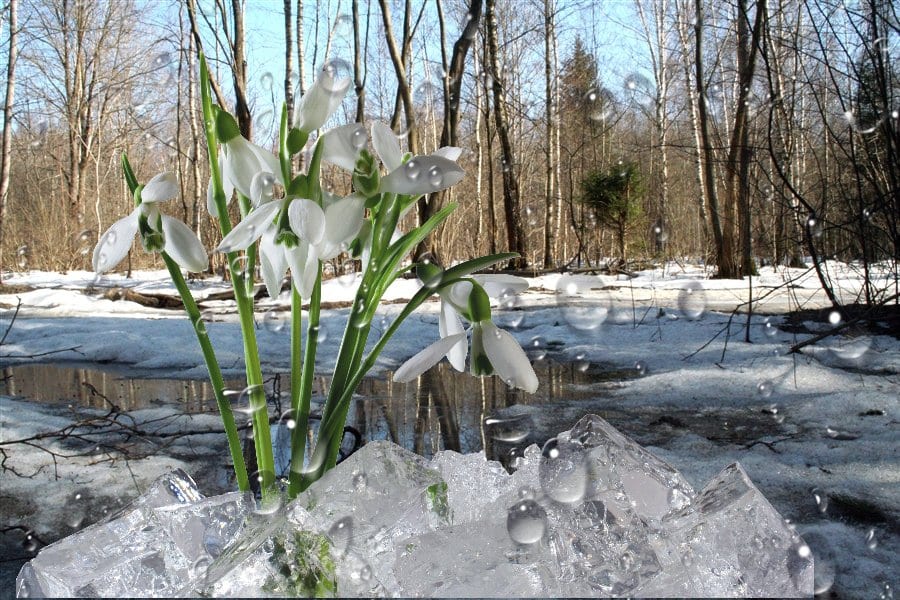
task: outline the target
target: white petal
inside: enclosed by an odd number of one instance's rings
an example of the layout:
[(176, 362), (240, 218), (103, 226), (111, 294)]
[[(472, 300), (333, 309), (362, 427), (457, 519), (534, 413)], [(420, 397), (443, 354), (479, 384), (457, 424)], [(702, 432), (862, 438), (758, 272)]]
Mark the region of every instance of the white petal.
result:
[(179, 191), (178, 181), (174, 173), (170, 172), (164, 172), (153, 177), (144, 187), (141, 192), (141, 200), (146, 203), (159, 202), (168, 200), (178, 195)]
[(509, 386), (523, 389), (530, 393), (534, 393), (538, 387), (538, 379), (526, 354), (512, 335), (505, 331), (498, 328), (490, 321), (483, 321), (481, 325), (483, 329), (483, 338), (484, 350), (496, 373)]
[(450, 350), (453, 346), (466, 338), (466, 333), (461, 333), (442, 338), (436, 342), (430, 345), (409, 359), (394, 372), (393, 376), (393, 380), (397, 382), (403, 383), (411, 381), (439, 362)]
[(138, 229), (138, 218), (141, 208), (137, 207), (127, 216), (115, 222), (101, 237), (93, 253), (93, 266), (95, 273), (104, 273), (115, 267), (128, 253)]
[(324, 212), (325, 220), (325, 236), (329, 243), (338, 245), (351, 242), (358, 234), (363, 224), (365, 205), (365, 198), (356, 194), (352, 194), (330, 205)]
[(458, 160), (462, 153), (462, 149), (458, 147), (446, 146), (438, 149), (431, 153), (432, 156), (439, 156), (455, 162)]
[[(230, 205), (234, 190), (234, 186), (229, 177), (225, 177), (225, 156), (224, 151), (219, 154), (218, 160), (220, 177), (222, 181), (223, 189), (225, 197), (226, 206)], [(218, 210), (214, 200), (213, 189), (213, 182), (211, 177), (207, 191), (207, 206), (209, 214), (214, 218), (218, 218)]]
[(263, 169), (261, 163), (252, 146), (246, 139), (238, 136), (225, 144), (227, 150), (223, 167), (223, 178), (227, 178), (236, 189), (247, 198), (251, 198), (251, 183), (254, 176)]
[(352, 81), (348, 78), (336, 80), (328, 70), (322, 70), (311, 88), (300, 98), (295, 106), (295, 113), (294, 127), (308, 133), (320, 128), (331, 115), (341, 104)]
[(401, 166), (403, 154), (397, 137), (390, 128), (389, 126), (381, 122), (374, 122), (371, 127), (372, 141), (374, 149), (388, 172), (393, 171)]
[(317, 203), (308, 199), (292, 199), (289, 206), (288, 212), (291, 228), (297, 236), (310, 243), (317, 244), (321, 242), (325, 233), (325, 213)]
[(296, 248), (285, 248), (284, 253), (291, 270), (293, 284), (302, 298), (310, 298), (316, 279), (318, 258), (313, 248), (306, 241), (302, 241)]
[(261, 171), (255, 175), (251, 181), (251, 194), (250, 199), (253, 207), (257, 207), (261, 204), (272, 200), (273, 196), (274, 185), (276, 181), (275, 175), (268, 171)]
[(263, 235), (260, 240), (260, 261), (262, 276), (270, 298), (277, 298), (281, 291), (281, 284), (287, 270), (287, 264), (283, 247), (275, 243), (275, 235), (274, 228), (269, 228)]
[(264, 204), (250, 212), (220, 243), (215, 251), (222, 252), (230, 252), (245, 249), (255, 242), (271, 224), (278, 212), (283, 207), (284, 201), (278, 201)]
[(205, 248), (192, 230), (179, 220), (167, 215), (161, 215), (162, 227), (165, 240), (164, 250), (176, 262), (190, 272), (202, 272), (208, 267), (208, 258)]
[(471, 282), (467, 281), (461, 281), (454, 284), (440, 293), (441, 298), (452, 306), (458, 312), (463, 313), (468, 312), (468, 301), (473, 288)]
[(428, 155), (424, 156), (415, 156), (406, 163), (390, 173), (381, 180), (381, 191), (409, 195), (419, 195), (439, 191), (454, 185), (463, 178), (464, 172), (455, 162), (439, 156)]
[[(443, 338), (456, 335), (465, 331), (461, 320), (458, 314), (448, 302), (441, 301), (441, 313), (439, 319), (439, 334)], [(454, 369), (461, 372), (465, 370), (465, 365), (468, 349), (465, 338), (451, 348), (447, 353), (447, 357)]]
[(349, 171), (353, 172), (361, 151), (365, 147), (367, 140), (364, 126), (358, 123), (353, 123), (334, 128), (324, 134), (324, 147), (322, 156), (323, 160)]
[(248, 143), (249, 147), (258, 160), (260, 165), (260, 170), (266, 171), (272, 174), (279, 183), (284, 184), (283, 180), (281, 168), (279, 160), (273, 153), (266, 150), (253, 143)]
[(528, 282), (523, 278), (511, 275), (501, 274), (486, 274), (482, 275), (473, 275), (473, 277), (483, 288), (490, 298), (498, 298), (502, 295), (507, 294), (518, 294), (528, 289)]

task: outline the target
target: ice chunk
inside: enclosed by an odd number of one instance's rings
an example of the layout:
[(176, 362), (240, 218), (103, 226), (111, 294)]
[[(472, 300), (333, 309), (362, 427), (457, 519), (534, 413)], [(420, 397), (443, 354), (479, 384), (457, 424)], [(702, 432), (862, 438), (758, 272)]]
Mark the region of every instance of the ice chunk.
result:
[(708, 484), (693, 503), (665, 520), (663, 524), (663, 534), (656, 538), (657, 552), (665, 564), (664, 573), (638, 590), (639, 595), (788, 597), (809, 596), (813, 595), (813, 562), (808, 548), (793, 528), (789, 526), (758, 490), (737, 462), (727, 467)]
[(570, 445), (580, 444), (586, 454), (586, 468), (590, 478), (589, 497), (603, 502), (607, 509), (621, 515), (632, 511), (638, 516), (652, 523), (656, 523), (666, 516), (688, 505), (695, 494), (693, 488), (678, 471), (618, 431), (599, 416), (587, 415), (580, 420), (567, 435)]
[(116, 515), (46, 547), (21, 570), (17, 586), (20, 595), (39, 596), (164, 596), (174, 594), (186, 584), (194, 574), (194, 564), (222, 550), (236, 534), (243, 517), (252, 507), (252, 499), (247, 494), (233, 493), (211, 498), (204, 498), (189, 475), (179, 470), (158, 478), (146, 492)]

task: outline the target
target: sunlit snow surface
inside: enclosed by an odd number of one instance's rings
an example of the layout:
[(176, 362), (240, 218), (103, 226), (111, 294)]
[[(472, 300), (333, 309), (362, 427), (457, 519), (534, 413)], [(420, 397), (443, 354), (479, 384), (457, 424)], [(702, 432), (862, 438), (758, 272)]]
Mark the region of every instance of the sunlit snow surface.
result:
[[(754, 305), (750, 344), (743, 343), (744, 314), (735, 317), (723, 356), (728, 313), (747, 298), (747, 282), (706, 280), (701, 269), (671, 265), (633, 278), (604, 276), (575, 281), (551, 275), (531, 280), (532, 289), (506, 306), (496, 319), (512, 331), (535, 360), (553, 354), (556, 359), (633, 370), (644, 376), (627, 380), (595, 402), (564, 406), (555, 419), (568, 418), (567, 428), (588, 412), (624, 408), (648, 413), (652, 453), (673, 465), (698, 490), (726, 465), (737, 460), (768, 501), (795, 524), (817, 558), (815, 589), (847, 597), (869, 598), (894, 593), (900, 568), (900, 466), (897, 453), (900, 343), (887, 336), (870, 336), (837, 345), (820, 344), (799, 355), (785, 355), (788, 346), (808, 336), (780, 331), (781, 313), (792, 309), (828, 306), (813, 272), (765, 269), (753, 282), (754, 299), (783, 286)], [(107, 362), (142, 375), (203, 378), (206, 374), (190, 323), (177, 312), (152, 309), (101, 297), (109, 287), (129, 287), (144, 293), (173, 293), (163, 272), (139, 273), (130, 281), (115, 275), (96, 280), (92, 273), (28, 273), (4, 281), (37, 289), (15, 295), (0, 295), (0, 331), (5, 331), (19, 297), (23, 306), (0, 351), (0, 364), (45, 361)], [(41, 540), (52, 541), (117, 508), (172, 468), (192, 469), (179, 453), (94, 465), (87, 459), (62, 461), (54, 467), (46, 454), (7, 446), (7, 465), (33, 478), (21, 478), (8, 471), (2, 473), (3, 525), (27, 523)], [(231, 302), (203, 298), (229, 288), (226, 283), (192, 282), (226, 376), (242, 373), (242, 348)], [(66, 411), (3, 398), (0, 402), (0, 438), (10, 440), (61, 428), (73, 420)], [(437, 338), (437, 302), (423, 307), (402, 327), (375, 368), (388, 371)], [(286, 329), (267, 326), (266, 313), (286, 314), (287, 293), (275, 301), (262, 300), (258, 309), (259, 335), (265, 371), (287, 370)], [(348, 312), (346, 307), (323, 311), (328, 334), (321, 344), (319, 371), (328, 372)], [(861, 274), (851, 266), (827, 263), (843, 302), (853, 302), (861, 288)], [(695, 427), (708, 415), (726, 412), (755, 416), (756, 429), (741, 437), (726, 420)], [(352, 278), (328, 280), (323, 295), (326, 302), (349, 302), (354, 292)], [(416, 282), (403, 281), (389, 291), (388, 298), (408, 298), (415, 292)], [(396, 314), (401, 306), (391, 303), (381, 308), (375, 324)], [(206, 435), (193, 445), (214, 452), (222, 449)], [(569, 283), (591, 302), (567, 301)], [(551, 416), (537, 408), (530, 417), (535, 424)], [(875, 283), (884, 289), (892, 284), (876, 272)], [(215, 414), (194, 418), (214, 425)], [(720, 426), (725, 442), (710, 431)]]

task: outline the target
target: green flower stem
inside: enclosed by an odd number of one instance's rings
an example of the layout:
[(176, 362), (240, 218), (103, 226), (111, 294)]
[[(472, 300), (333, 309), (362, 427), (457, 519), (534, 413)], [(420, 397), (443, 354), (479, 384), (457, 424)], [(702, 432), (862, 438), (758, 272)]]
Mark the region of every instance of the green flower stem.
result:
[(294, 381), (299, 361), (299, 342), (301, 317), (300, 313), (301, 299), (295, 289), (292, 293), (292, 374), (291, 380), (292, 410), (295, 421), (295, 427), (292, 433), (291, 446), (292, 451), (288, 493), (290, 498), (295, 497), (302, 489), (302, 472), (304, 461), (313, 381), (315, 374), (315, 361), (320, 323), (321, 287), (321, 263), (319, 263), (316, 281), (310, 299), (307, 328), (306, 347), (303, 355), (302, 372)]
[[(252, 406), (262, 408), (253, 411), (252, 418), (256, 454), (262, 494), (266, 498), (275, 488), (274, 460), (265, 394), (253, 319), (253, 302), (247, 291), (247, 286), (243, 277), (237, 277), (235, 266), (239, 260), (239, 253), (231, 252), (226, 255), (238, 310), (243, 340), (247, 384), (251, 395), (250, 402)], [(201, 95), (210, 169), (213, 186), (213, 194), (219, 216), (220, 229), (224, 238), (232, 228), (227, 211), (227, 204), (221, 177), (218, 167), (218, 147), (215, 135), (215, 117), (209, 87), (209, 74), (205, 58), (201, 53), (200, 62)]]
[(250, 489), (247, 471), (244, 461), (240, 442), (233, 413), (229, 402), (224, 395), (225, 387), (224, 380), (207, 333), (198, 329), (198, 324), (202, 323), (202, 318), (198, 307), (182, 275), (180, 267), (164, 252), (160, 252), (162, 257), (170, 273), (172, 280), (182, 299), (188, 317), (193, 326), (202, 351), (223, 423), (239, 489), (246, 492)]

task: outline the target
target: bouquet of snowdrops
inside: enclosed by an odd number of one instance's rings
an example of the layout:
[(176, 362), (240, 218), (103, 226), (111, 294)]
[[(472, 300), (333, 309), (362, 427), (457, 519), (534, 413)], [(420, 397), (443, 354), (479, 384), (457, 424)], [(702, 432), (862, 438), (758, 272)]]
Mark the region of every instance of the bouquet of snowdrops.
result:
[[(234, 117), (211, 101), (207, 65), (201, 56), (201, 93), (211, 176), (208, 193), (208, 212), (218, 219), (223, 238), (216, 251), (226, 254), (242, 332), (248, 395), (261, 494), (265, 500), (277, 491), (269, 418), (254, 324), (254, 274), (257, 264), (270, 297), (277, 298), (288, 270), (291, 276), (290, 381), (291, 464), (286, 493), (293, 498), (336, 463), (352, 394), (404, 319), (434, 294), (440, 295), (439, 339), (404, 363), (394, 374), (395, 381), (411, 381), (446, 356), (455, 369), (464, 371), (467, 359), (474, 376), (497, 374), (509, 385), (535, 392), (538, 382), (527, 356), (511, 335), (492, 324), (490, 297), (524, 291), (528, 283), (514, 276), (473, 274), (516, 255), (504, 253), (471, 260), (443, 269), (426, 261), (410, 262), (411, 251), (455, 210), (451, 202), (419, 226), (403, 233), (397, 225), (422, 195), (444, 190), (462, 180), (458, 148), (446, 147), (424, 156), (405, 155), (395, 134), (383, 123), (373, 123), (368, 131), (359, 122), (317, 132), (340, 105), (351, 82), (324, 68), (311, 89), (296, 102), (294, 123), (288, 124), (286, 107), (282, 108), (277, 156), (242, 137)], [(123, 170), (134, 200), (135, 210), (111, 226), (101, 237), (92, 258), (98, 274), (114, 268), (127, 254), (136, 234), (147, 251), (161, 254), (196, 331), (224, 423), (239, 489), (251, 489), (233, 412), (214, 350), (181, 270), (203, 271), (209, 262), (202, 244), (186, 225), (160, 211), (159, 204), (177, 195), (179, 188), (172, 173), (159, 174), (141, 186), (124, 156)], [(320, 315), (322, 262), (346, 252), (362, 260), (363, 272), (345, 329), (311, 455), (305, 456)], [(397, 278), (412, 270), (423, 284), (366, 353), (373, 317), (386, 290)], [(352, 193), (341, 198), (322, 189), (319, 172), (323, 161), (352, 172)], [(233, 226), (226, 209), (231, 198), (237, 195), (242, 220)], [(307, 171), (295, 174), (293, 157), (308, 148)], [(306, 333), (301, 326), (302, 301), (309, 302)]]

